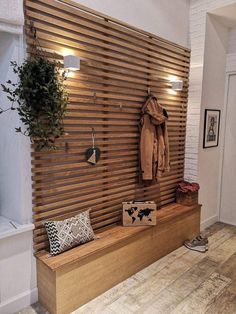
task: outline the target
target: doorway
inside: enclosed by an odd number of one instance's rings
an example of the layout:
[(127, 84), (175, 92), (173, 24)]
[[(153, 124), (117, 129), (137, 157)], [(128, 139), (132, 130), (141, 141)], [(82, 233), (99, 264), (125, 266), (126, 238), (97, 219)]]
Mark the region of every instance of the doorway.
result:
[(223, 165), (221, 193), (220, 220), (220, 221), (235, 225), (236, 225), (236, 73), (229, 75), (227, 92), (226, 113), (224, 150), (223, 157)]

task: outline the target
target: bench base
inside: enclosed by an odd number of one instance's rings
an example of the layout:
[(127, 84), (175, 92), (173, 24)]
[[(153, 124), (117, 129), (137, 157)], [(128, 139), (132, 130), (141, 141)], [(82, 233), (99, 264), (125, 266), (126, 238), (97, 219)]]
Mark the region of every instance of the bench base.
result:
[[(87, 257), (65, 264), (53, 269), (47, 265), (43, 259), (37, 258), (37, 272), (38, 278), (39, 300), (51, 313), (64, 314), (70, 313), (81, 306), (127, 278), (134, 274), (176, 249), (182, 245), (184, 240), (194, 238), (200, 231), (200, 206), (196, 205), (187, 209), (179, 204), (175, 209), (176, 215), (172, 214), (169, 218), (159, 222), (157, 217), (157, 225), (153, 227), (143, 228), (142, 232), (137, 232), (131, 236), (124, 238), (113, 245), (88, 255)], [(116, 227), (123, 230), (127, 227)], [(186, 210), (181, 213), (181, 208)], [(130, 227), (134, 230), (135, 227)]]

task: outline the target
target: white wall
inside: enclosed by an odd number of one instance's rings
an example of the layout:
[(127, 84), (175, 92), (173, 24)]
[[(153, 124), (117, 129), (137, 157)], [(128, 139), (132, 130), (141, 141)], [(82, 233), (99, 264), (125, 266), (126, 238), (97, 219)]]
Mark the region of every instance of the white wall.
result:
[(235, 28), (231, 28), (229, 31), (228, 43), (227, 48), (227, 53), (229, 54), (236, 53), (236, 26)]
[[(20, 123), (19, 118), (16, 112), (11, 111), (0, 115), (0, 153), (0, 214), (6, 217), (16, 221), (21, 224), (25, 224), (30, 222), (32, 217), (31, 184), (30, 157), (30, 142), (28, 138), (26, 138), (15, 132), (15, 127), (19, 127)], [(4, 84), (8, 80), (16, 81), (16, 78), (10, 66), (10, 61), (22, 62), (24, 53), (23, 46), (23, 40), (22, 35), (18, 35), (5, 32), (0, 32), (0, 83)], [(10, 104), (5, 94), (1, 91), (0, 96), (0, 106), (4, 109), (8, 108)]]
[[(221, 10), (224, 6), (235, 4), (236, 0), (190, 0), (190, 37), (191, 53), (190, 82), (188, 106), (186, 147), (185, 172), (185, 179), (199, 182), (201, 187), (200, 196), (200, 201), (203, 205), (202, 212), (203, 227), (219, 219), (219, 192), (220, 182), (219, 171), (222, 146), (222, 138), (221, 136), (219, 148), (213, 148), (202, 151), (204, 111), (205, 108), (223, 108), (224, 101), (222, 98), (223, 92), (222, 88), (218, 89), (221, 83), (221, 87), (225, 86), (222, 70), (225, 60), (219, 57), (225, 49), (224, 45), (219, 38), (221, 33), (216, 24), (214, 25), (215, 31), (216, 46), (220, 47), (219, 51), (217, 50), (212, 50), (211, 56), (205, 51), (210, 51), (209, 43), (206, 42), (207, 38), (206, 26), (207, 22), (207, 14), (212, 13), (217, 9)], [(215, 72), (211, 64), (213, 60), (220, 62), (214, 66), (219, 67), (220, 72)], [(215, 85), (208, 80), (215, 80)], [(213, 36), (214, 38), (214, 31), (212, 28)], [(210, 27), (208, 23), (208, 32)], [(214, 41), (211, 46), (214, 47)], [(216, 31), (219, 31), (218, 36)], [(209, 68), (209, 73), (206, 72)], [(226, 31), (225, 36), (227, 37)]]
[(16, 313), (23, 308), (37, 301), (36, 267), (35, 259), (32, 253), (32, 241), (33, 243), (32, 231), (27, 231), (0, 240), (0, 314), (9, 314)]
[(189, 46), (188, 36), (189, 22), (189, 0), (177, 0), (173, 1), (159, 0), (121, 0), (117, 1), (111, 0), (76, 0), (76, 2), (113, 17), (149, 32), (152, 33), (186, 47)]
[[(6, 314), (13, 313), (18, 311), (22, 308), (37, 300), (37, 291), (35, 267), (35, 260), (33, 256), (32, 241), (32, 226), (30, 222), (32, 218), (32, 207), (30, 153), (30, 143), (28, 139), (15, 132), (15, 127), (20, 125), (19, 117), (16, 112), (11, 111), (0, 115), (0, 216), (4, 216), (20, 224), (16, 236), (13, 229), (7, 237), (1, 233), (0, 227), (0, 314)], [(22, 62), (24, 54), (22, 35), (6, 32), (0, 32), (0, 83), (4, 83), (8, 80), (17, 81), (10, 65), (10, 61)], [(10, 104), (5, 94), (0, 92), (0, 107), (4, 109), (8, 108)]]
[(236, 27), (229, 29), (229, 34), (227, 52), (227, 59), (226, 72), (229, 72), (236, 71)]
[(0, 0), (0, 31), (4, 31), (9, 33), (18, 34), (22, 34), (23, 30), (22, 25), (24, 24), (23, 7), (23, 0)]
[[(3, 224), (0, 223), (0, 314), (9, 314), (17, 312), (37, 300), (36, 268), (35, 259), (33, 256), (32, 241), (33, 240), (31, 219), (32, 219), (31, 173), (30, 143), (29, 139), (15, 133), (15, 127), (20, 125), (19, 117), (16, 112), (8, 112), (0, 115), (0, 215), (9, 219), (0, 218)], [(4, 83), (10, 79), (14, 81), (17, 80), (10, 66), (10, 61), (22, 62), (24, 58), (23, 35), (23, 0), (0, 0), (0, 83)], [(0, 89), (0, 107), (4, 109), (8, 108), (10, 104), (5, 94)], [(11, 228), (8, 219), (18, 222), (17, 229)]]
[[(235, 107), (234, 90), (231, 90), (235, 87), (233, 85), (235, 82), (235, 75), (231, 75), (236, 73), (236, 27), (232, 27), (229, 31), (227, 50), (226, 65), (226, 76), (225, 107), (225, 118), (223, 126), (223, 134), (225, 141), (224, 152), (224, 156), (222, 153), (222, 171), (221, 190), (220, 215), (220, 220), (227, 223), (235, 224), (234, 213), (231, 212), (234, 205), (234, 197), (229, 198), (230, 193), (234, 192), (235, 187), (235, 183), (227, 176), (230, 172), (234, 177), (234, 173), (230, 164), (225, 164), (234, 158), (234, 148), (231, 146), (235, 143), (234, 141), (232, 129), (235, 117), (234, 116)], [(230, 183), (230, 188), (226, 188), (229, 181)], [(235, 26), (236, 24), (236, 15), (235, 17)], [(226, 206), (230, 204), (233, 206)], [(230, 142), (231, 139), (233, 139), (231, 143)]]
[(203, 70), (204, 57), (206, 34), (206, 25), (207, 13), (211, 12), (219, 8), (236, 2), (235, 0), (211, 0), (207, 1), (203, 0), (190, 0), (190, 31), (189, 29), (190, 39), (191, 56), (190, 75), (189, 98), (188, 105), (187, 128), (186, 149), (185, 178), (194, 181), (198, 180), (198, 157), (199, 139), (199, 133), (200, 119), (201, 105)]
[[(20, 125), (19, 117), (16, 112), (11, 111), (0, 115), (0, 215), (8, 218), (20, 224), (15, 232), (18, 234), (14, 236), (14, 230), (10, 231), (7, 236), (0, 230), (0, 313), (5, 314), (14, 313), (18, 311), (22, 308), (37, 300), (37, 291), (35, 267), (35, 258), (33, 257), (32, 240), (33, 236), (31, 223), (32, 215), (31, 173), (30, 144), (29, 139), (22, 136), (15, 132), (15, 127)], [(0, 32), (0, 83), (4, 83), (8, 80), (17, 81), (10, 65), (10, 61), (22, 62), (24, 54), (22, 35), (6, 32)], [(0, 97), (0, 107), (4, 109), (8, 108), (10, 104), (5, 94), (1, 90)], [(15, 26), (11, 27), (11, 31)]]
[(232, 71), (236, 72), (236, 26), (235, 28), (231, 28), (229, 31), (228, 45), (227, 52), (227, 57), (226, 72), (232, 72)]
[[(228, 29), (222, 25), (212, 16), (207, 16), (206, 27), (206, 37), (204, 63), (203, 74), (201, 108), (200, 130), (199, 135), (200, 136), (198, 162), (198, 180), (201, 186), (200, 195), (200, 201), (203, 205), (202, 210), (202, 221), (207, 221), (211, 222), (218, 219), (219, 213), (220, 188), (221, 168), (221, 156), (223, 145), (222, 127), (221, 129), (219, 143), (219, 147), (203, 149), (204, 115), (205, 109), (220, 109), (223, 116), (224, 112), (224, 103), (226, 70), (226, 59), (228, 40)], [(221, 122), (223, 118), (221, 115)]]
[(224, 128), (224, 150), (222, 164), (221, 196), (220, 209), (220, 221), (231, 224), (236, 226), (236, 213), (235, 208), (236, 200), (236, 196), (235, 192), (236, 188), (236, 180), (235, 176), (236, 170), (236, 165), (235, 161), (236, 153), (236, 126), (235, 122), (236, 110), (235, 102), (236, 98), (236, 70), (233, 74), (232, 71), (227, 77), (226, 93), (225, 102), (225, 120), (226, 122)]

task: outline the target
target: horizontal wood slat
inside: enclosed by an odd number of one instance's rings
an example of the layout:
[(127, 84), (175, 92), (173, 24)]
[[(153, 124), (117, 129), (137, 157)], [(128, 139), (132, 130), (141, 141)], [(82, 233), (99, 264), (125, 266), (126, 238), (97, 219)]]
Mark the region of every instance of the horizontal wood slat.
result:
[[(27, 53), (35, 54), (33, 47), (34, 41), (28, 25), (33, 22), (39, 42), (49, 60), (57, 60), (63, 69), (63, 55), (72, 54), (81, 57), (81, 71), (70, 73), (65, 83), (70, 101), (64, 123), (66, 134), (57, 141), (58, 150), (50, 152), (35, 151), (32, 144), (33, 217), (35, 225), (34, 236), (34, 249), (39, 251), (49, 247), (43, 224), (46, 219), (64, 219), (91, 207), (91, 218), (94, 229), (99, 232), (121, 222), (122, 201), (137, 199), (154, 200), (159, 207), (175, 201), (175, 191), (177, 184), (183, 179), (185, 137), (187, 106), (190, 50), (89, 9), (69, 0), (25, 0), (26, 31)], [(147, 187), (139, 183), (139, 132), (140, 110), (147, 97), (147, 88), (157, 95), (162, 106), (167, 110), (169, 115), (168, 124), (170, 151), (171, 171), (163, 176), (158, 183)], [(101, 150), (101, 159), (96, 166), (89, 165), (85, 160), (85, 150), (91, 146), (91, 128), (96, 130), (96, 144)], [(183, 91), (177, 92), (171, 90), (171, 78), (181, 79), (184, 83)]]

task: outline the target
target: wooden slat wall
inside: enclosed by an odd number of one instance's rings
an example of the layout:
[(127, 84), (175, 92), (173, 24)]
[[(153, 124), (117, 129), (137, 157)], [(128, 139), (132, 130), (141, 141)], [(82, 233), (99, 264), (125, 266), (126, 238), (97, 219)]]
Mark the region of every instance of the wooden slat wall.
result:
[[(160, 206), (173, 202), (175, 197), (175, 190), (178, 183), (183, 177), (186, 115), (190, 51), (187, 49), (115, 20), (69, 1), (39, 0), (25, 0), (26, 23), (33, 21), (41, 47), (46, 51), (47, 57), (57, 59), (63, 64), (63, 55), (72, 54), (82, 58), (81, 70), (70, 75), (67, 81), (70, 102), (64, 122), (67, 135), (58, 140), (59, 149), (54, 152), (32, 152), (34, 222), (36, 228), (34, 232), (35, 250), (39, 251), (48, 245), (42, 224), (44, 220), (69, 217), (87, 208), (92, 207), (91, 217), (94, 229), (99, 231), (121, 222), (121, 202), (134, 199), (153, 200)], [(168, 123), (171, 161), (171, 172), (165, 175), (158, 184), (146, 188), (138, 183), (138, 154), (140, 109), (146, 98), (148, 86), (157, 95), (161, 104), (169, 111), (169, 119)], [(91, 145), (91, 130), (94, 126), (96, 133), (96, 143), (102, 151), (101, 159), (95, 167), (85, 163), (84, 151)], [(172, 93), (170, 86), (170, 76), (175, 76), (184, 81), (184, 89), (180, 92)], [(27, 31), (27, 52), (32, 53), (32, 35)], [(64, 143), (68, 143), (67, 150)]]

